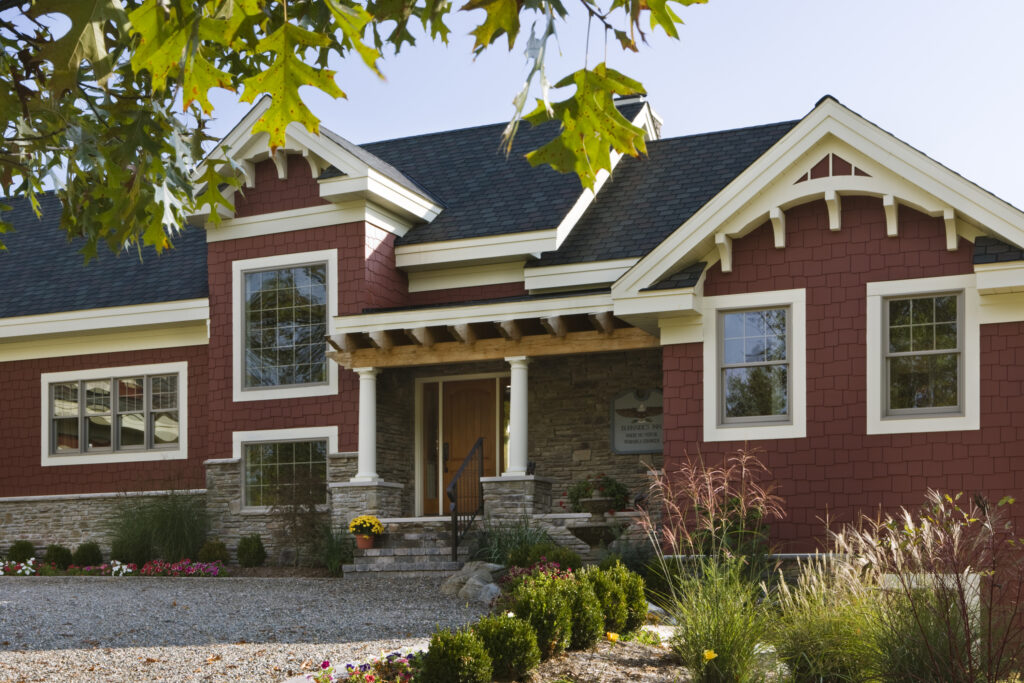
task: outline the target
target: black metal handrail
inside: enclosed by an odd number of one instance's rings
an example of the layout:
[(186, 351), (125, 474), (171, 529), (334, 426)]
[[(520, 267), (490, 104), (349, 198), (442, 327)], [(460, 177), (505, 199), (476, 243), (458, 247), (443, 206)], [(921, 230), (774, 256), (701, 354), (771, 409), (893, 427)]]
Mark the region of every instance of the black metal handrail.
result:
[[(446, 490), (451, 516), (452, 562), (458, 561), (458, 546), (476, 518), (483, 511), (483, 486), (480, 480), (483, 474), (483, 437), (479, 437), (470, 450)], [(460, 499), (464, 504), (464, 509), (460, 509)]]

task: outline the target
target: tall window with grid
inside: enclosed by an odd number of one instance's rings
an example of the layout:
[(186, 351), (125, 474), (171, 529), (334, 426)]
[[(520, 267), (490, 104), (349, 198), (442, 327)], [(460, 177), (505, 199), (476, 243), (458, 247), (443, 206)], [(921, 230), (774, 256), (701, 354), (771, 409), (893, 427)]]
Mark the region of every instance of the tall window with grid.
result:
[(961, 296), (955, 293), (932, 296), (887, 299), (885, 309), (886, 316), (885, 371), (887, 391), (887, 414), (894, 417), (932, 413), (956, 413), (961, 411), (961, 387), (963, 344), (963, 329)]

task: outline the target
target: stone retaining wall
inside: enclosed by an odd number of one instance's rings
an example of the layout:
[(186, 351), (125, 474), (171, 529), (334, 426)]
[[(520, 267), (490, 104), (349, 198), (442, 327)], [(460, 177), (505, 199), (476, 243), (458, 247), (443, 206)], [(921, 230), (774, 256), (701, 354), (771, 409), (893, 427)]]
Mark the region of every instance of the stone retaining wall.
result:
[[(13, 543), (20, 540), (32, 541), (40, 555), (48, 544), (61, 544), (73, 550), (82, 543), (92, 541), (98, 542), (106, 558), (110, 555), (110, 529), (120, 504), (130, 497), (142, 496), (147, 497), (168, 495), (166, 491), (118, 494), (88, 494), (0, 499), (0, 555), (4, 555)], [(201, 497), (206, 492), (200, 489), (180, 492)]]

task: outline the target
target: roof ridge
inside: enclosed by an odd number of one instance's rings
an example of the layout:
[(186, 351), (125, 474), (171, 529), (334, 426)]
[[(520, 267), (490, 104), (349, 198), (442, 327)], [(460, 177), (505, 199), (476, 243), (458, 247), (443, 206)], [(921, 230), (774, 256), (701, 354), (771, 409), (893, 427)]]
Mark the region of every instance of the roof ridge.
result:
[(780, 121), (771, 123), (743, 126), (699, 133), (694, 133), (670, 137), (665, 137), (648, 141), (649, 144), (685, 139), (691, 139), (719, 135), (744, 131), (750, 131), (762, 129), (790, 125), (794, 125), (803, 119), (794, 119), (792, 120)]

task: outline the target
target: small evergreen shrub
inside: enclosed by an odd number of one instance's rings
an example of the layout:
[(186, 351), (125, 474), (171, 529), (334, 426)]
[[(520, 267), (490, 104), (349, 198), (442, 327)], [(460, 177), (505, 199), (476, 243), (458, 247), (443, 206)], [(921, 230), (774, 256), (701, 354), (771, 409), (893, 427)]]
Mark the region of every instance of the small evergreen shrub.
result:
[(44, 563), (54, 565), (60, 570), (66, 570), (68, 566), (72, 563), (72, 554), (71, 550), (64, 546), (56, 544), (52, 544), (46, 547), (44, 558)]
[(241, 538), (237, 550), (237, 556), (239, 565), (243, 567), (251, 567), (262, 566), (266, 560), (267, 554), (260, 536), (258, 532)]
[(529, 622), (537, 634), (537, 644), (543, 659), (547, 659), (567, 649), (571, 641), (572, 627), (571, 603), (569, 597), (569, 591), (562, 585), (572, 579), (557, 578), (544, 574), (528, 578), (513, 591), (511, 599), (511, 609), (516, 616)]
[(555, 562), (562, 568), (569, 568), (575, 570), (581, 569), (582, 561), (579, 555), (570, 549), (559, 546), (550, 541), (520, 546), (510, 552), (508, 558), (508, 566), (519, 567), (531, 567), (544, 559), (548, 562)]
[(492, 660), (494, 677), (499, 680), (519, 680), (540, 663), (540, 652), (537, 645), (536, 632), (528, 622), (522, 619), (505, 615), (484, 617), (473, 626), (473, 630), (480, 639)]
[(72, 563), (78, 567), (93, 566), (97, 566), (103, 563), (103, 556), (99, 545), (95, 542), (90, 541), (81, 544), (77, 547), (72, 556)]
[(600, 639), (604, 632), (604, 617), (600, 603), (589, 581), (578, 578), (565, 582), (569, 595), (572, 618), (572, 626), (569, 650), (581, 650), (593, 647)]
[(492, 681), (493, 668), (492, 661), (481, 639), (470, 630), (455, 631), (441, 630), (432, 635), (428, 649), (422, 660), (422, 667), (417, 678), (418, 683), (488, 683)]
[(225, 543), (221, 541), (212, 539), (206, 541), (200, 549), (197, 555), (198, 562), (207, 563), (219, 562), (226, 564), (231, 560)]
[(621, 588), (624, 596), (627, 613), (624, 629), (625, 632), (632, 632), (641, 627), (645, 623), (648, 609), (644, 579), (638, 574), (629, 570), (620, 563), (616, 563), (604, 572)]
[(596, 568), (589, 568), (581, 573), (582, 577), (589, 582), (600, 604), (604, 618), (604, 631), (617, 633), (625, 632), (629, 614), (625, 595), (621, 587), (609, 573)]
[(343, 565), (352, 563), (354, 555), (352, 537), (341, 533), (335, 533), (328, 525), (324, 525), (315, 549), (318, 562), (325, 567), (330, 575), (337, 577), (343, 574)]
[(7, 553), (7, 560), (11, 562), (23, 563), (29, 559), (35, 557), (35, 547), (30, 541), (24, 540), (19, 540), (12, 544)]

